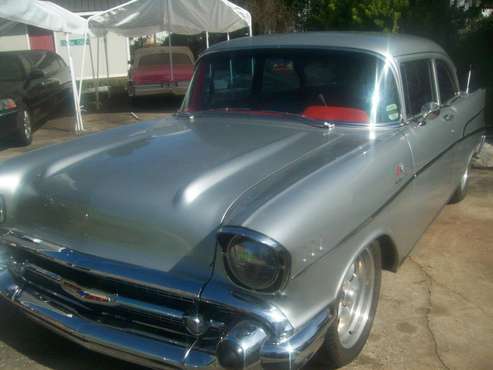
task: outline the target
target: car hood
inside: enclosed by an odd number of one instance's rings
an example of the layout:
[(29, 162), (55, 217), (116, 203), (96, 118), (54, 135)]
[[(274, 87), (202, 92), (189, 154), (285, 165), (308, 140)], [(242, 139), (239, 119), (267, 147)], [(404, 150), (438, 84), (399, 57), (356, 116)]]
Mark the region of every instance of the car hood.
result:
[(230, 205), (246, 191), (270, 175), (297, 160), (308, 152), (337, 139), (337, 135), (324, 135), (324, 130), (299, 123), (292, 123), (270, 119), (241, 118), (217, 115), (203, 118), (175, 118), (128, 126), (26, 154), (3, 165), (0, 171), (0, 191), (7, 203), (8, 225), (26, 233), (82, 252), (163, 271), (184, 277), (203, 280), (209, 276), (215, 250), (215, 233)]

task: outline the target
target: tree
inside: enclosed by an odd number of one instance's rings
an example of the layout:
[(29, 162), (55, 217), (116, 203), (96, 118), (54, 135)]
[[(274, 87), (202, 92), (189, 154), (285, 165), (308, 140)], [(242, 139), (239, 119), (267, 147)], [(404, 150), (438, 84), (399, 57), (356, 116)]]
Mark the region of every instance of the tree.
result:
[(236, 3), (250, 11), (252, 15), (253, 26), (255, 34), (288, 32), (295, 30), (295, 20), (296, 18), (294, 8), (285, 0), (237, 0)]
[(399, 31), (399, 22), (402, 16), (407, 10), (409, 6), (409, 0), (320, 0), (316, 1), (310, 0), (285, 0), (286, 5), (293, 10), (297, 17), (297, 21), (298, 27), (302, 30), (329, 30), (333, 29), (342, 30), (367, 30), (393, 32)]

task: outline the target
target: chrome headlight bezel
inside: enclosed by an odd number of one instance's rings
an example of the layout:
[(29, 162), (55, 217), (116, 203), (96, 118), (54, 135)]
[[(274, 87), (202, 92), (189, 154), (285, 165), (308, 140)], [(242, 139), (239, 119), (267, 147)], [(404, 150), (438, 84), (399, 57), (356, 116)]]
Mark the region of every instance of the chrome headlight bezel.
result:
[[(235, 284), (247, 289), (264, 293), (274, 293), (284, 289), (289, 280), (291, 269), (291, 255), (281, 244), (263, 234), (249, 229), (238, 227), (222, 227), (218, 233), (218, 241), (222, 249), (223, 261), (228, 276)], [(239, 266), (234, 266), (235, 260), (233, 257), (234, 248), (241, 244), (243, 249), (249, 251), (249, 258), (260, 258), (267, 256), (269, 259), (269, 267), (274, 267), (275, 276), (263, 283), (253, 283), (254, 279), (250, 279), (241, 276), (238, 272)], [(259, 268), (258, 263), (256, 267), (252, 262), (252, 266)], [(244, 264), (248, 264), (248, 261), (243, 261)]]

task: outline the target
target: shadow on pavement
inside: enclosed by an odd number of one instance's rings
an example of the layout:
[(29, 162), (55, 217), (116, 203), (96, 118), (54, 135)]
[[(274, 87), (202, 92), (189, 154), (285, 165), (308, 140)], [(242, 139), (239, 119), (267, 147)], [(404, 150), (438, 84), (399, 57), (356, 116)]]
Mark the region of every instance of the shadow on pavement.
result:
[(161, 112), (172, 113), (176, 112), (180, 107), (183, 100), (183, 96), (165, 95), (142, 97), (138, 98), (132, 102), (129, 99), (126, 93), (127, 92), (117, 91), (112, 93), (110, 97), (104, 97), (101, 101), (101, 106), (100, 110), (96, 110), (95, 103), (92, 99), (83, 104), (86, 113), (123, 113), (127, 112), (142, 113), (157, 113)]
[[(28, 368), (32, 370), (40, 370), (46, 367), (56, 370), (145, 370), (144, 368), (95, 353), (87, 350), (55, 334), (35, 323), (11, 307), (6, 303), (0, 301), (0, 341), (12, 348), (21, 355), (28, 357), (36, 363)], [(17, 370), (14, 364), (18, 361), (12, 358), (12, 350), (10, 354), (5, 359), (3, 355), (1, 360), (9, 364), (9, 370)], [(0, 354), (3, 350), (0, 346)]]

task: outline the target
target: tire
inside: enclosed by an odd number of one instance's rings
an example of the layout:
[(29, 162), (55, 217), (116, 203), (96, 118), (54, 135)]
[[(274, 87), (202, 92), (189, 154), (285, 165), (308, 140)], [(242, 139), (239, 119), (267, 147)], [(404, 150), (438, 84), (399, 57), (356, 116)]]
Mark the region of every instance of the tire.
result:
[(135, 107), (139, 105), (140, 101), (138, 97), (136, 96), (130, 96), (129, 94), (128, 99), (128, 101), (130, 106), (134, 106)]
[[(346, 274), (339, 296), (337, 307), (337, 316), (326, 335), (324, 343), (314, 359), (316, 363), (323, 365), (324, 369), (335, 369), (343, 366), (354, 360), (362, 350), (368, 339), (376, 312), (379, 297), (381, 281), (381, 253), (378, 242), (374, 242), (359, 254)], [(357, 289), (357, 282), (363, 283), (364, 289), (358, 289), (358, 293), (351, 299), (348, 294), (349, 291)], [(364, 312), (358, 316), (349, 312)], [(364, 270), (360, 266), (365, 266)]]
[(21, 105), (18, 113), (17, 120), (17, 131), (15, 135), (16, 141), (19, 145), (24, 146), (30, 145), (32, 142), (32, 122), (30, 113), (28, 109), (25, 105)]
[(460, 183), (452, 196), (449, 200), (449, 204), (455, 204), (460, 202), (466, 197), (467, 193), (468, 186), (469, 180), (469, 174), (471, 165), (471, 161), (470, 161), (467, 166), (465, 171), (461, 178)]

